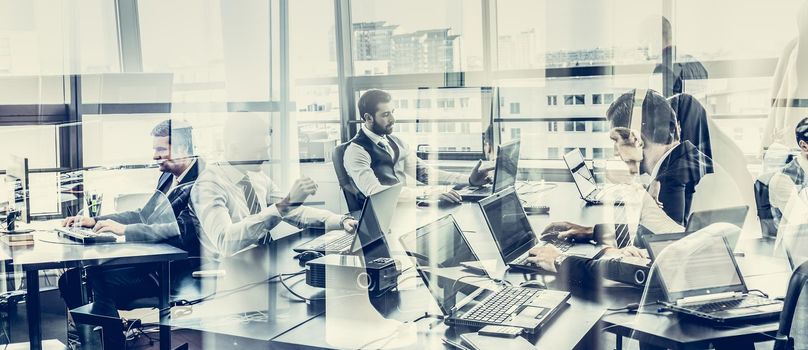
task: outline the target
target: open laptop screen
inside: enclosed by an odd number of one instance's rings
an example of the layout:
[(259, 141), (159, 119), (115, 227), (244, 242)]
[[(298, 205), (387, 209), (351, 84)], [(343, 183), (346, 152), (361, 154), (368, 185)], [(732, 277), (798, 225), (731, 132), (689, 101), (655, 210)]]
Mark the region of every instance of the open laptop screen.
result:
[[(720, 236), (711, 236), (699, 239), (681, 240), (674, 244), (665, 241), (649, 242), (650, 249), (654, 251), (656, 271), (659, 273), (669, 301), (673, 301), (690, 296), (728, 292), (746, 292), (742, 277), (726, 240)], [(665, 250), (664, 254), (660, 254), (661, 248)]]
[(564, 160), (571, 173), (572, 177), (582, 196), (585, 197), (597, 189), (597, 186), (593, 175), (586, 165), (582, 154), (577, 148), (564, 155)]
[(463, 262), (480, 261), (463, 236), (451, 215), (447, 215), (438, 220), (401, 237), (401, 242), (408, 254), (416, 258), (416, 267), (423, 280), (445, 314), (450, 313), (457, 303), (480, 289), (469, 284), (489, 279), (488, 277), (471, 273), (459, 264)]
[(534, 245), (536, 238), (534, 233), (518, 197), (514, 189), (510, 188), (493, 195), (480, 202), (484, 214), (494, 238), (499, 248), (506, 263), (516, 258)]
[(493, 191), (499, 191), (514, 185), (515, 183), (518, 170), (518, 163), (520, 155), (520, 140), (516, 140), (499, 146), (499, 151), (497, 155), (497, 160), (495, 178), (495, 182), (493, 186)]
[(356, 237), (353, 242), (352, 251), (356, 252), (364, 248), (364, 254), (366, 258), (390, 257), (389, 250), (385, 240), (385, 234), (389, 232), (392, 216), (395, 211), (401, 189), (400, 184), (386, 189), (367, 197), (357, 229)]

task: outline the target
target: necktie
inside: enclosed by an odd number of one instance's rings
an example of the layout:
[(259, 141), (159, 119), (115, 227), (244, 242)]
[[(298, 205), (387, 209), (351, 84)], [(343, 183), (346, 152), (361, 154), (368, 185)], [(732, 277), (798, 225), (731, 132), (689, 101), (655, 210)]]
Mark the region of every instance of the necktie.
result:
[(378, 144), (382, 149), (383, 149), (392, 157), (393, 155), (390, 149), (383, 141), (379, 141)]
[(246, 174), (237, 184), (240, 186), (243, 192), (246, 203), (251, 215), (261, 212), (261, 206), (254, 189), (249, 178)]

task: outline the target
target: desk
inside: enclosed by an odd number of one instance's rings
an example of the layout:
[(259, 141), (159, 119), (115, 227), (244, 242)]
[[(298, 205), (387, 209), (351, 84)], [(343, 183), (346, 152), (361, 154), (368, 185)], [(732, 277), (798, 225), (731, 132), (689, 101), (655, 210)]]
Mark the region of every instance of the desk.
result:
[[(33, 246), (17, 247), (9, 247), (5, 245), (0, 245), (0, 256), (10, 256), (14, 266), (20, 266), (26, 273), (26, 309), (28, 316), (28, 324), (30, 348), (37, 350), (42, 349), (39, 289), (39, 271), (43, 269), (80, 267), (94, 265), (114, 265), (152, 263), (160, 263), (162, 267), (160, 308), (165, 308), (168, 304), (169, 284), (168, 261), (186, 258), (187, 252), (166, 244), (152, 244), (136, 243), (89, 245), (72, 244), (58, 237), (55, 232), (45, 231), (37, 231), (35, 234), (36, 242)], [(161, 349), (170, 349), (170, 329), (161, 327), (160, 338)], [(40, 226), (45, 226), (45, 223), (36, 223)], [(166, 317), (161, 313), (161, 318)]]
[[(630, 336), (652, 344), (680, 348), (697, 348), (714, 341), (732, 338), (767, 340), (765, 333), (775, 330), (776, 321), (734, 329), (722, 329), (681, 319), (669, 314), (636, 316), (623, 313), (603, 316), (606, 308), (623, 306), (640, 300), (643, 290), (618, 283), (605, 282), (597, 292), (573, 290), (569, 306), (563, 310), (544, 328), (539, 336), (530, 339), (538, 348), (563, 349), (588, 346), (585, 342), (600, 334), (603, 329), (621, 336)], [(337, 347), (328, 340), (328, 319), (323, 305), (292, 303), (266, 322), (241, 323), (224, 326), (171, 318), (170, 325), (260, 341), (263, 346), (285, 349), (316, 349)], [(413, 226), (423, 225), (446, 214), (453, 214), (480, 259), (495, 261), (495, 277), (502, 277), (513, 282), (522, 282), (526, 276), (506, 270), (477, 205), (466, 203), (460, 206), (443, 209), (418, 209), (403, 216), (405, 221), (411, 220)], [(785, 260), (780, 257), (765, 256), (769, 242), (753, 239), (743, 239), (739, 249), (748, 253), (738, 261), (751, 287), (761, 287), (774, 295), (782, 295), (789, 272)], [(573, 184), (562, 183), (550, 195), (542, 197), (551, 207), (550, 215), (529, 216), (534, 229), (539, 232), (550, 222), (566, 220), (587, 225), (592, 225), (604, 221), (610, 213), (609, 209), (601, 206), (590, 206), (581, 201)], [(435, 302), (423, 284), (389, 293), (373, 303), (384, 318), (401, 321), (411, 321), (427, 312), (438, 313)], [(455, 339), (466, 330), (450, 328), (432, 319), (425, 319), (415, 323), (417, 338), (404, 348), (444, 348), (441, 337)], [(207, 309), (213, 312), (228, 305), (234, 300), (263, 300), (269, 292), (271, 301), (283, 302), (283, 291), (255, 290), (236, 295), (217, 304), (205, 302), (196, 306), (193, 313), (203, 317)], [(291, 272), (300, 269), (291, 258), (295, 254), (289, 249), (311, 237), (302, 233), (275, 243), (278, 271)], [(321, 296), (316, 289), (301, 284), (294, 287), (298, 292), (308, 296)], [(410, 229), (396, 229), (401, 223), (394, 222), (391, 244), (397, 245), (396, 236)], [(379, 331), (371, 326), (355, 330), (358, 334)], [(546, 277), (549, 287), (557, 290), (552, 277)], [(270, 274), (262, 270), (257, 276), (265, 278)], [(411, 276), (414, 271), (408, 271), (405, 276)]]

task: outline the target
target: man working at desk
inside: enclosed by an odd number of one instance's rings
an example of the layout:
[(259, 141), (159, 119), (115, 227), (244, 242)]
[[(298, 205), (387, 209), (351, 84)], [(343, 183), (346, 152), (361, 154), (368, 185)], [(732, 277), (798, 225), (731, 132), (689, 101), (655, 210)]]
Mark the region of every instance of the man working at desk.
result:
[(202, 230), (200, 241), (206, 252), (212, 253), (212, 258), (226, 257), (234, 254), (249, 246), (266, 240), (270, 231), (283, 221), (299, 227), (317, 227), (329, 230), (343, 229), (350, 232), (354, 231), (358, 222), (352, 217), (301, 205), (307, 197), (316, 193), (317, 186), (312, 179), (305, 177), (297, 180), (285, 197), (278, 196), (279, 190), (267, 174), (268, 167), (263, 166), (270, 154), (269, 150), (270, 126), (263, 118), (255, 116), (229, 117), (225, 124), (223, 141), (225, 161), (209, 166), (200, 176), (191, 194), (193, 210), (198, 216)]
[[(77, 225), (90, 228), (99, 233), (107, 232), (126, 237), (126, 242), (165, 242), (188, 252), (190, 256), (200, 256), (197, 229), (197, 220), (189, 208), (190, 193), (200, 171), (203, 167), (202, 161), (193, 155), (192, 127), (169, 120), (165, 120), (156, 125), (151, 132), (153, 139), (154, 161), (158, 164), (161, 174), (157, 183), (157, 191), (161, 194), (155, 194), (142, 209), (95, 217), (69, 217), (63, 221), (62, 226)], [(93, 292), (93, 298), (95, 305), (111, 312), (117, 312), (117, 305), (122, 305), (137, 299), (153, 296), (159, 296), (158, 273), (154, 267), (137, 265), (111, 268), (97, 267), (87, 269), (87, 281)], [(59, 288), (68, 308), (72, 309), (82, 305), (80, 269), (70, 269), (59, 278)], [(165, 225), (150, 225), (142, 219), (152, 214), (143, 212), (160, 207), (166, 197), (170, 204), (179, 229)], [(188, 275), (199, 266), (188, 262), (172, 264), (172, 276)]]
[[(640, 224), (653, 231), (666, 232), (683, 232), (684, 219), (688, 216), (696, 185), (706, 172), (707, 166), (706, 157), (689, 141), (679, 142), (679, 127), (672, 109), (664, 97), (653, 91), (638, 97), (636, 90), (619, 97), (609, 108), (606, 114), (612, 129), (610, 136), (615, 143), (616, 151), (627, 165), (631, 174), (650, 173), (651, 181), (647, 193), (643, 192)], [(643, 252), (632, 246), (633, 238), (624, 224), (615, 226), (602, 224), (591, 227), (582, 226), (570, 223), (554, 223), (545, 230), (545, 234), (556, 234), (560, 237), (584, 241), (594, 239), (617, 248), (608, 248), (613, 251), (619, 247), (624, 255), (635, 256), (645, 256)], [(547, 270), (556, 271), (568, 276), (602, 276), (596, 269), (602, 261), (598, 262), (576, 257), (568, 257), (552, 246), (538, 246), (531, 249), (532, 261)], [(589, 270), (582, 274), (579, 269)]]
[[(364, 196), (372, 195), (398, 183), (405, 185), (401, 196), (413, 196), (412, 191), (407, 189), (407, 177), (413, 177), (421, 183), (435, 183), (468, 184), (474, 186), (480, 186), (491, 181), (489, 174), (493, 167), (481, 167), (483, 161), (478, 161), (470, 175), (452, 173), (429, 167), (421, 161), (405, 142), (392, 134), (395, 122), (394, 109), (391, 103), (392, 97), (387, 91), (372, 89), (363, 93), (358, 102), (359, 113), (364, 123), (345, 151), (344, 158), (344, 167), (349, 177)], [(461, 196), (454, 190), (443, 191), (437, 190), (429, 195), (453, 203), (461, 202)]]

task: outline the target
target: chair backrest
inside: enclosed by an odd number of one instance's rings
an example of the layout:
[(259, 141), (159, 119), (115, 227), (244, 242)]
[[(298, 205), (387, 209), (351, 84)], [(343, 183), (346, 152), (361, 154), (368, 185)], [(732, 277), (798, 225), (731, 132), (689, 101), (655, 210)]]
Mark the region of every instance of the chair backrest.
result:
[(769, 190), (769, 182), (774, 173), (766, 173), (758, 177), (754, 183), (755, 205), (756, 203), (757, 214), (761, 227), (761, 232), (764, 237), (776, 237), (777, 233), (777, 229), (781, 216), (780, 212), (777, 208), (773, 208), (770, 201)]
[(339, 184), (345, 198), (349, 212), (354, 212), (361, 211), (365, 198), (365, 197), (361, 192), (347, 173), (344, 166), (344, 155), (345, 151), (350, 144), (350, 142), (346, 142), (335, 147), (334, 151), (332, 154), (332, 161)]
[[(785, 297), (783, 310), (780, 316), (779, 327), (776, 337), (774, 348), (776, 350), (794, 349), (794, 341), (791, 332), (797, 311), (798, 302), (808, 280), (808, 262), (805, 262), (795, 269), (790, 279)], [(799, 336), (806, 336), (803, 333)]]

